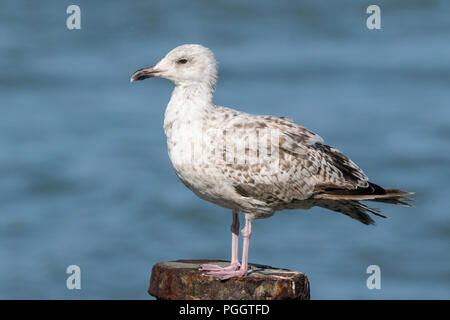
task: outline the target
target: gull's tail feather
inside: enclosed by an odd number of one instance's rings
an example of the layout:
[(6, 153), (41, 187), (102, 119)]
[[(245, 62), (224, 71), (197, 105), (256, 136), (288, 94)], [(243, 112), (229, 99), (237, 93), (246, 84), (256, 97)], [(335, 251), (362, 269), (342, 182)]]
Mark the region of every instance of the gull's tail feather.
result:
[[(413, 202), (416, 201), (412, 198), (404, 196), (405, 195), (409, 195), (414, 193), (412, 192), (406, 192), (404, 193), (405, 194), (388, 197), (383, 197), (367, 200), (369, 201), (380, 202), (398, 205), (407, 207), (411, 207), (411, 203), (409, 202)], [(388, 193), (388, 195), (392, 194), (394, 193)]]
[(387, 203), (409, 207), (412, 205), (409, 203), (415, 200), (406, 196), (414, 193), (397, 189), (387, 188), (385, 189), (373, 183), (369, 183), (368, 187), (364, 188), (358, 188), (353, 190), (339, 189), (328, 189), (315, 195), (314, 198), (325, 202), (319, 204), (319, 206), (345, 214), (365, 224), (374, 224), (374, 222), (367, 213), (368, 212), (381, 217), (386, 218), (381, 212), (377, 210), (360, 203), (359, 201), (370, 201)]
[(341, 213), (342, 213), (367, 225), (372, 225), (376, 222), (369, 216), (369, 212), (380, 217), (387, 218), (379, 211), (377, 209), (371, 208), (357, 201), (353, 200), (318, 200), (314, 205), (324, 208)]

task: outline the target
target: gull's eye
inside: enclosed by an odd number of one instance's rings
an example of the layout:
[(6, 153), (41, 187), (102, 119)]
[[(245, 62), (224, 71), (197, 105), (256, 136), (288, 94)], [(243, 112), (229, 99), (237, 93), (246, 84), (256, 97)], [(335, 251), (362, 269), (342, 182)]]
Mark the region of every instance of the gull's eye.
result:
[(182, 59), (184, 58), (177, 60), (177, 63), (180, 64), (185, 64), (189, 61), (186, 59)]

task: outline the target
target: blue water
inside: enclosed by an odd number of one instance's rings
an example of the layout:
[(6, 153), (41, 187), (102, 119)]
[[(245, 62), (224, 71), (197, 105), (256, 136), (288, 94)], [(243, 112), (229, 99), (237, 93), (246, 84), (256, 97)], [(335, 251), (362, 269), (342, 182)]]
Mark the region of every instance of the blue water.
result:
[[(310, 277), (312, 299), (415, 299), (450, 299), (450, 213), (447, 205), (450, 192), (450, 2), (444, 0), (378, 1), (382, 14), (382, 30), (367, 30), (365, 10), (373, 1), (256, 1), (244, 4), (240, 1), (82, 1), (3, 1), (0, 10), (0, 298), (54, 299), (103, 298), (148, 299), (146, 291), (152, 264), (161, 261), (192, 258), (229, 259), (231, 215), (226, 210), (200, 200), (176, 178), (168, 158), (162, 126), (164, 109), (173, 87), (167, 80), (153, 79), (131, 85), (128, 78), (136, 69), (156, 63), (171, 48), (184, 43), (200, 43), (213, 49), (220, 64), (220, 77), (214, 102), (252, 113), (288, 116), (321, 135), (328, 144), (338, 147), (360, 165), (375, 184), (417, 191), (414, 209), (379, 204), (389, 219), (377, 219), (377, 227), (365, 226), (343, 215), (319, 209), (281, 212), (268, 220), (255, 221), (249, 261), (303, 271)], [(82, 29), (70, 31), (66, 28), (66, 7), (72, 3), (81, 6)], [(81, 267), (81, 290), (66, 289), (66, 267), (73, 264)], [(381, 269), (381, 290), (370, 290), (366, 286), (366, 267), (377, 264)]]

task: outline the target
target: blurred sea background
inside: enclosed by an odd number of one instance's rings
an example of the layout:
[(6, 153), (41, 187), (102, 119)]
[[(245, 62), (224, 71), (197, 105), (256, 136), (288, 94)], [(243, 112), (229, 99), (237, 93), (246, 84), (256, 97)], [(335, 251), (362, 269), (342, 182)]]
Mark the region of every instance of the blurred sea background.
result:
[[(0, 6), (0, 299), (149, 299), (146, 292), (152, 265), (161, 261), (196, 258), (229, 259), (231, 212), (199, 199), (177, 179), (169, 162), (162, 125), (163, 116), (173, 85), (165, 79), (152, 79), (130, 85), (129, 78), (135, 70), (157, 63), (171, 48), (186, 43), (200, 43), (212, 49), (219, 61), (220, 75), (214, 102), (251, 113), (287, 116), (322, 136), (327, 144), (337, 147), (357, 163), (376, 184), (416, 191), (414, 208), (376, 204), (389, 218), (385, 220), (376, 218), (377, 226), (366, 226), (343, 215), (316, 208), (309, 211), (283, 211), (269, 219), (255, 221), (250, 251), (250, 262), (300, 270), (309, 275), (312, 299), (450, 299), (450, 183), (450, 1), (438, 0), (338, 1), (181, 1), (1, 1)], [(66, 8), (73, 3), (81, 7), (81, 30), (66, 29)], [(381, 7), (381, 30), (366, 29), (366, 8), (373, 3)], [(81, 290), (66, 289), (66, 267), (73, 264), (81, 267)], [(381, 290), (369, 290), (366, 286), (368, 265), (381, 267)]]

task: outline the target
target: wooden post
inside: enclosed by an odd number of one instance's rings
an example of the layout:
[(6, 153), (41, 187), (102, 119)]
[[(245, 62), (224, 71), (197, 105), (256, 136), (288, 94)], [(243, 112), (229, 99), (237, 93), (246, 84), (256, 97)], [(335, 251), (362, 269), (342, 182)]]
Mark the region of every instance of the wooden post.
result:
[(209, 260), (178, 260), (158, 263), (153, 266), (148, 293), (158, 299), (167, 300), (287, 300), (291, 299), (300, 300), (310, 300), (309, 282), (305, 274), (301, 272), (275, 268), (263, 265), (249, 264), (249, 275), (244, 277), (231, 279), (223, 281), (204, 275), (206, 271), (199, 271), (200, 264), (217, 264), (226, 267), (230, 262)]

